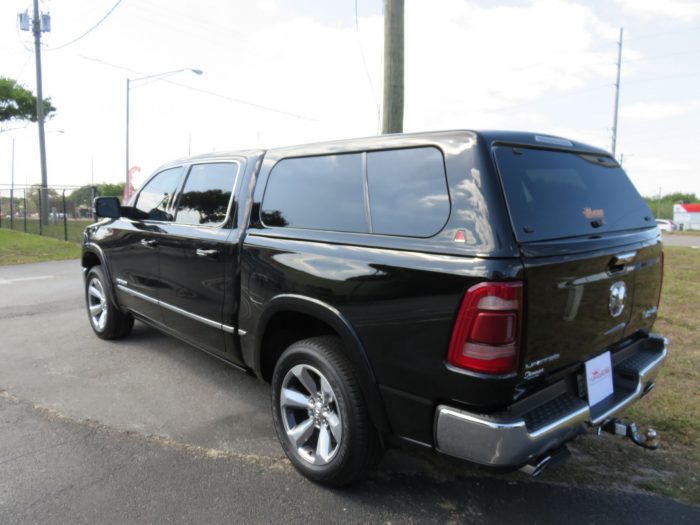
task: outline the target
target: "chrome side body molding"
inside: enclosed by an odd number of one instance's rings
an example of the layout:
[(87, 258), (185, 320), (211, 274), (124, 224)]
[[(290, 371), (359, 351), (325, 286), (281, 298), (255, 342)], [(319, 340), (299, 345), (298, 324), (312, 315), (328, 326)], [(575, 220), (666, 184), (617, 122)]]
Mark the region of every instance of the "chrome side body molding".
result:
[[(231, 334), (236, 332), (236, 327), (227, 325), (192, 313), (154, 298), (140, 292), (133, 290), (118, 282), (117, 288), (122, 291), (128, 294), (148, 302), (155, 304), (184, 316), (212, 327), (217, 328)], [(241, 335), (246, 335), (245, 331), (239, 329), (237, 332)]]

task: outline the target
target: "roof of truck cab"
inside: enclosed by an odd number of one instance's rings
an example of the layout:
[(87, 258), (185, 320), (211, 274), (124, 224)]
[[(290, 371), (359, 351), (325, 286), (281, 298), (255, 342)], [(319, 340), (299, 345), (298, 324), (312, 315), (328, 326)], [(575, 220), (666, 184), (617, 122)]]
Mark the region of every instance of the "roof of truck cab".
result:
[(187, 157), (181, 157), (170, 162), (167, 164), (185, 164), (199, 161), (226, 160), (236, 157), (247, 157), (258, 156), (264, 154), (266, 150), (262, 149), (245, 149), (241, 150), (219, 151), (208, 153)]
[(459, 141), (462, 136), (464, 141), (471, 140), (475, 137), (484, 141), (491, 146), (501, 144), (528, 146), (541, 148), (585, 152), (601, 155), (610, 156), (608, 152), (599, 148), (562, 137), (542, 133), (515, 131), (459, 129), (455, 130), (432, 131), (413, 133), (402, 133), (310, 143), (265, 149), (250, 149), (215, 152), (174, 160), (166, 165), (173, 165), (203, 161), (227, 160), (236, 157), (255, 157), (270, 153), (276, 156), (313, 154), (314, 152), (321, 153), (353, 151), (366, 147), (377, 149), (417, 146), (433, 141), (437, 143)]

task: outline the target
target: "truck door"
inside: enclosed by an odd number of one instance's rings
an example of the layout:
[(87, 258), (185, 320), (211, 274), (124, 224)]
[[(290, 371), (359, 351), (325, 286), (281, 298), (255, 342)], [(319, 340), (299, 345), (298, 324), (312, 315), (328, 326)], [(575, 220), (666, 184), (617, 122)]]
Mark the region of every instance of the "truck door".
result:
[(197, 163), (189, 168), (182, 190), (178, 194), (174, 208), (174, 220), (163, 226), (165, 233), (159, 244), (160, 256), (160, 278), (164, 284), (160, 294), (162, 314), (165, 324), (183, 338), (202, 349), (236, 362), (240, 362), (234, 338), (235, 322), (233, 315), (236, 309), (228, 307), (237, 301), (234, 286), (237, 267), (237, 247), (232, 239), (236, 238), (234, 195), (234, 189), (241, 164), (237, 161)]
[(162, 322), (158, 300), (163, 287), (159, 274), (159, 246), (165, 231), (163, 227), (172, 217), (169, 210), (182, 174), (182, 167), (178, 166), (161, 171), (152, 177), (139, 192), (135, 200), (131, 218), (121, 218), (112, 225), (110, 239), (102, 244), (111, 272), (119, 304), (124, 306), (156, 322)]

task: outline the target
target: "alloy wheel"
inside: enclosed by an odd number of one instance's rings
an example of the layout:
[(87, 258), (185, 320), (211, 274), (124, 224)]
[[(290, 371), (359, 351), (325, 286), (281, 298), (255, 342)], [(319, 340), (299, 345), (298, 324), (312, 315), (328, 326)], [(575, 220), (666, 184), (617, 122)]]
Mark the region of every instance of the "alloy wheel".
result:
[(88, 307), (91, 321), (95, 329), (101, 332), (104, 330), (107, 322), (108, 309), (105, 292), (99, 279), (93, 278), (89, 281), (88, 288)]
[(326, 377), (314, 367), (306, 364), (299, 364), (292, 367), (286, 374), (282, 383), (279, 400), (284, 428), (287, 436), (300, 458), (313, 465), (327, 465), (338, 452), (343, 432), (343, 424), (336, 395)]

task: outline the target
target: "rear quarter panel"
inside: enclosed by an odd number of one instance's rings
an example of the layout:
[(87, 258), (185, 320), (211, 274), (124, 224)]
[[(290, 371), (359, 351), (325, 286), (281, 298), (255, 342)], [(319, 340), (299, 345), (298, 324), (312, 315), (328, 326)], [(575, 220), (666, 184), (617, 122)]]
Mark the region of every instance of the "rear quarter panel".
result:
[[(434, 408), (441, 401), (486, 411), (505, 406), (512, 401), (515, 378), (486, 379), (448, 369), (446, 355), (455, 318), (465, 291), (478, 281), (520, 279), (522, 269), (491, 162), (482, 152), (477, 135), (469, 132), (450, 132), (427, 136), (381, 137), (324, 146), (308, 146), (268, 152), (264, 160), (253, 193), (249, 223), (241, 255), (241, 303), (239, 326), (249, 334), (255, 334), (266, 307), (279, 294), (295, 294), (312, 298), (330, 306), (352, 327), (359, 339), (380, 389), (395, 433), (423, 443), (431, 443)], [(264, 226), (260, 221), (259, 212), (270, 170), (282, 158), (349, 152), (382, 150), (433, 145), (443, 152), (451, 204), (449, 219), (441, 232), (427, 239)], [(465, 242), (454, 242), (458, 229), (464, 233)], [(326, 203), (308, 203), (322, 207)]]

